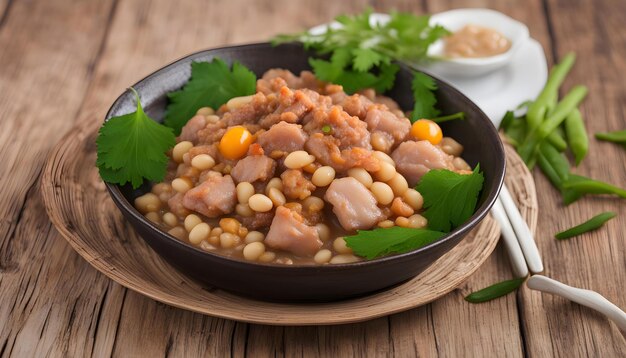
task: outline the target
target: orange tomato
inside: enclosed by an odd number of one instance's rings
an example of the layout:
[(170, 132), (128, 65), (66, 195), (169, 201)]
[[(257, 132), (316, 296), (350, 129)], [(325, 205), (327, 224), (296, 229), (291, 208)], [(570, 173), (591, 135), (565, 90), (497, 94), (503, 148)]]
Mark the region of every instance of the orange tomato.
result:
[(443, 136), (442, 131), (439, 125), (433, 121), (428, 119), (418, 119), (412, 126), (410, 132), (412, 136), (419, 140), (428, 140), (431, 144), (435, 145), (441, 142)]
[(235, 126), (228, 129), (221, 139), (219, 145), (220, 153), (226, 158), (232, 160), (238, 159), (244, 156), (247, 152), (253, 140), (252, 135), (244, 126)]

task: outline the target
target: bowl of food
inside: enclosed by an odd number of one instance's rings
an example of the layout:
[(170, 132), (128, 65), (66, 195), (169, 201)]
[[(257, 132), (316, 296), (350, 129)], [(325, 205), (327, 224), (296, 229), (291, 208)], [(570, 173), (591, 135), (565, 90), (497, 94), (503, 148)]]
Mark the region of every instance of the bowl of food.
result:
[[(436, 98), (445, 115), (462, 111), (465, 119), (444, 122), (418, 121), (412, 125), (405, 112), (414, 106), (411, 83), (415, 71), (400, 62), (393, 88), (382, 95), (369, 90), (347, 95), (342, 87), (318, 80), (309, 70), (309, 54), (301, 45), (289, 44), (275, 46), (265, 43), (199, 51), (162, 68), (132, 86), (138, 95), (126, 91), (113, 104), (106, 116), (107, 122), (141, 108), (140, 114), (167, 123), (177, 116), (187, 117), (166, 159), (167, 171), (161, 182), (145, 181), (136, 186), (105, 183), (114, 202), (139, 235), (161, 256), (174, 267), (207, 285), (260, 299), (286, 301), (326, 301), (358, 296), (384, 289), (413, 278), (458, 243), (483, 219), (496, 199), (504, 178), (505, 158), (502, 144), (492, 123), (471, 101), (445, 82), (437, 81)], [(189, 81), (220, 81), (221, 77), (198, 78), (191, 67), (210, 63), (217, 67), (231, 65), (240, 78), (227, 86), (242, 86), (248, 76), (258, 77), (253, 94), (231, 98), (217, 108), (202, 107), (190, 114), (175, 112), (167, 105), (199, 92)], [(463, 191), (461, 187), (473, 187), (473, 195)]]
[(430, 23), (440, 25), (449, 30), (451, 34), (434, 43), (428, 50), (428, 55), (436, 60), (424, 67), (438, 73), (455, 76), (466, 77), (478, 77), (497, 70), (510, 63), (516, 53), (529, 39), (529, 31), (526, 25), (512, 18), (494, 10), (486, 9), (456, 9), (450, 11), (442, 12), (431, 16)]

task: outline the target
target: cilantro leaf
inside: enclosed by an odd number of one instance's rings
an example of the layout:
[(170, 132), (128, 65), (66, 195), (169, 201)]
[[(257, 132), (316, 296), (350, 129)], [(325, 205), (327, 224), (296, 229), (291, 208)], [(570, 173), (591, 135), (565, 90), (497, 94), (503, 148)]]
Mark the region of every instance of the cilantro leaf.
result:
[(256, 93), (256, 75), (238, 62), (234, 62), (231, 70), (225, 62), (217, 57), (210, 62), (191, 62), (191, 77), (188, 83), (180, 90), (167, 94), (170, 100), (164, 122), (167, 126), (173, 128), (177, 135), (189, 119), (193, 117), (198, 109), (207, 106), (217, 109), (233, 97), (250, 95)]
[(368, 49), (357, 48), (352, 51), (352, 55), (354, 56), (353, 65), (354, 69), (360, 72), (364, 72), (368, 71), (373, 67), (379, 65), (383, 59), (381, 55), (375, 51)]
[(435, 108), (436, 100), (434, 92), (437, 88), (436, 84), (433, 78), (421, 72), (414, 71), (413, 75), (412, 88), (415, 102), (413, 110), (411, 114), (411, 122), (414, 122), (420, 119), (424, 118), (428, 119), (436, 117), (440, 114), (439, 110)]
[(479, 166), (477, 165), (472, 174), (460, 174), (447, 170), (431, 170), (423, 176), (416, 188), (423, 195), (425, 212), (422, 215), (428, 219), (428, 227), (433, 230), (448, 232), (452, 229), (464, 223), (473, 213), (475, 209), (479, 194), (482, 188), (484, 177), (479, 171)]
[(140, 102), (139, 96), (135, 90), (131, 88), (135, 95), (137, 103), (137, 108), (135, 112), (120, 116), (111, 118), (100, 128), (96, 141), (97, 147), (97, 159), (96, 164), (103, 180), (112, 183), (124, 184), (130, 182), (135, 189), (142, 184), (144, 178), (153, 181), (162, 181), (166, 171), (168, 156), (164, 153), (175, 145), (175, 137), (171, 128), (167, 128), (148, 117), (144, 112)]
[(355, 235), (344, 238), (348, 246), (358, 255), (371, 259), (393, 253), (403, 253), (417, 249), (437, 240), (445, 235), (444, 232), (422, 229), (397, 227), (381, 228), (373, 230), (361, 230)]

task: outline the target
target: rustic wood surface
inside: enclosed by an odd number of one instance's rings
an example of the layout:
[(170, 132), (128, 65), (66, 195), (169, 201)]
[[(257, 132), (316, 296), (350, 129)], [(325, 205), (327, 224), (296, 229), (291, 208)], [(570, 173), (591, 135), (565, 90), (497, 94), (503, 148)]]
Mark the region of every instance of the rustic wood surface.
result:
[[(290, 32), (327, 21), (339, 13), (359, 11), (367, 5), (384, 12), (393, 8), (417, 13), (436, 12), (457, 7), (491, 7), (524, 21), (543, 46), (550, 64), (571, 50), (578, 52), (578, 62), (564, 86), (584, 82), (591, 92), (582, 109), (590, 132), (626, 128), (626, 89), (623, 80), (626, 69), (626, 2), (619, 0), (510, 0), (437, 1), (391, 0), (310, 1), (268, 0), (173, 1), (161, 0), (0, 0), (0, 269), (0, 356), (223, 356), (390, 356), (591, 356), (614, 357), (626, 355), (626, 338), (603, 316), (559, 298), (536, 293), (524, 288), (517, 294), (481, 305), (466, 304), (461, 298), (470, 291), (511, 276), (507, 259), (500, 247), (464, 285), (431, 304), (413, 310), (357, 324), (323, 327), (292, 327), (246, 324), (202, 315), (164, 305), (114, 283), (83, 260), (53, 228), (44, 210), (38, 184), (45, 158), (58, 140), (78, 122), (100, 120), (118, 93), (159, 66), (193, 51), (225, 44), (262, 41), (279, 32)], [(626, 308), (626, 233), (626, 204), (606, 198), (586, 199), (565, 209), (559, 202), (559, 196), (540, 173), (534, 172), (540, 210), (537, 236), (547, 275), (572, 285), (596, 290), (621, 307)], [(591, 140), (590, 155), (575, 172), (626, 186), (626, 153), (616, 146)], [(607, 209), (619, 213), (603, 230), (564, 242), (555, 242), (552, 234)]]

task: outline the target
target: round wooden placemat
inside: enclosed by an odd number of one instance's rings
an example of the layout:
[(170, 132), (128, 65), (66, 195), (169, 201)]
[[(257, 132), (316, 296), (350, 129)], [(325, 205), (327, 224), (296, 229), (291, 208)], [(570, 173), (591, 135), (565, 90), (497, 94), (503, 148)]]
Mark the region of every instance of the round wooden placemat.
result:
[[(264, 302), (238, 296), (216, 288), (207, 288), (183, 275), (160, 258), (133, 230), (112, 202), (94, 165), (96, 156), (95, 138), (99, 123), (87, 123), (74, 129), (63, 138), (50, 155), (44, 170), (41, 187), (46, 209), (53, 224), (79, 254), (98, 270), (120, 284), (163, 303), (208, 315), (248, 322), (275, 325), (321, 325), (349, 323), (366, 320), (407, 310), (430, 302), (452, 291), (478, 269), (495, 248), (499, 237), (499, 227), (488, 215), (477, 228), (454, 248), (415, 278), (403, 284), (384, 291), (360, 298), (320, 304), (296, 304)], [(507, 185), (534, 233), (537, 219), (537, 203), (533, 178), (521, 160), (511, 148), (507, 148)]]

